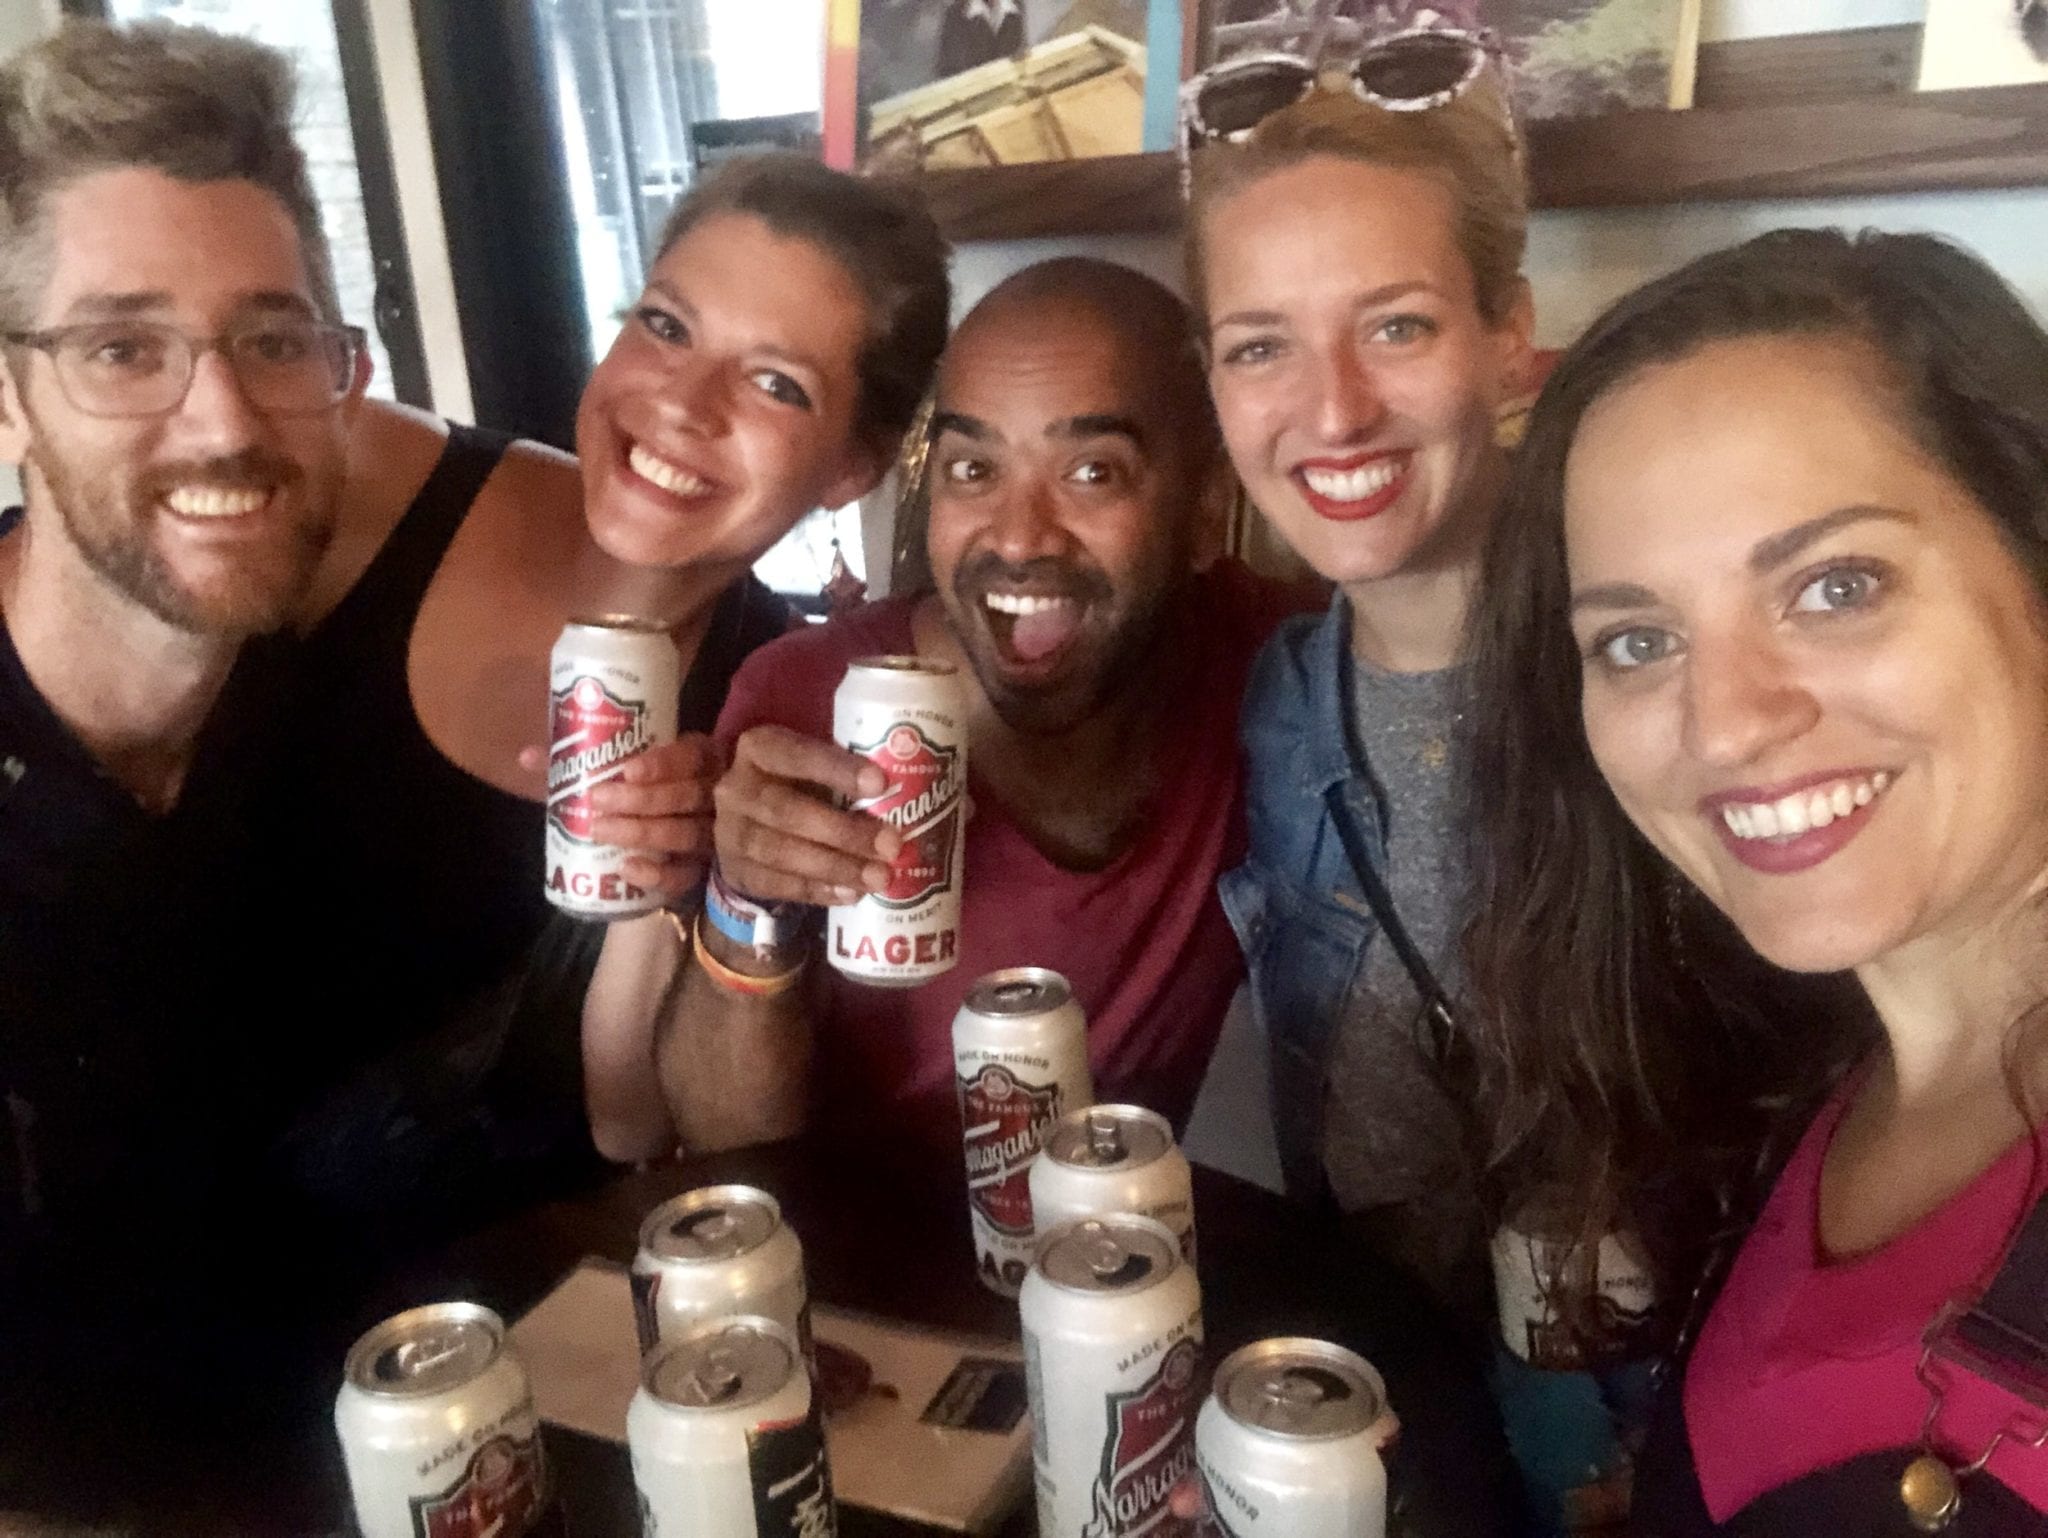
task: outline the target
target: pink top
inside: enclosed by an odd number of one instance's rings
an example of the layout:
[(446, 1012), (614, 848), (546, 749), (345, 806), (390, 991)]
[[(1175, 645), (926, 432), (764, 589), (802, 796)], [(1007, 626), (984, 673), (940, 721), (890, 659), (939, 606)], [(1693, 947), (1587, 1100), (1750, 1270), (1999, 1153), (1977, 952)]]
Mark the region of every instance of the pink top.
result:
[[(2048, 1186), (2048, 1161), (2030, 1158), (2032, 1147), (2048, 1148), (2048, 1132), (2016, 1142), (1972, 1185), (1894, 1240), (1867, 1254), (1831, 1263), (1820, 1257), (1817, 1198), (1823, 1157), (1849, 1100), (1846, 1092), (1829, 1104), (1811, 1125), (1769, 1199), (1700, 1335), (1683, 1388), (1685, 1418), (1702, 1493), (1713, 1519), (1723, 1523), (1752, 1500), (1795, 1479), (1868, 1453), (1917, 1445), (1930, 1396), (1915, 1375), (1924, 1329), (1946, 1301), (1987, 1284), (2019, 1223)], [(1975, 1376), (1947, 1369), (1949, 1388), (1935, 1433), (1938, 1449), (1956, 1461), (1973, 1461), (2021, 1402)], [(1987, 1469), (2037, 1509), (2048, 1511), (2048, 1451), (2008, 1444), (1994, 1456)]]
[[(960, 1134), (950, 1035), (952, 1017), (973, 980), (1003, 966), (1040, 965), (1063, 972), (1088, 1016), (1091, 1064), (1098, 1098), (1146, 1104), (1179, 1125), (1189, 1112), (1244, 963), (1215, 891), (1218, 874), (1244, 857), (1236, 718), (1251, 659), (1278, 621), (1298, 605), (1284, 591), (1230, 562), (1194, 579), (1180, 634), (1170, 639), (1176, 701), (1157, 766), (1162, 782), (1136, 844), (1103, 871), (1068, 871), (1044, 856), (977, 778), (970, 744), (971, 815), (966, 840), (960, 961), (952, 971), (919, 988), (881, 990), (829, 974), (829, 1009), (817, 1032), (816, 1115), (822, 1127), (857, 1138), (871, 1154), (958, 1155)], [(776, 640), (753, 654), (733, 682), (716, 734), (728, 746), (748, 726), (770, 722), (829, 738), (833, 695), (852, 659), (914, 650), (911, 600), (889, 599)]]

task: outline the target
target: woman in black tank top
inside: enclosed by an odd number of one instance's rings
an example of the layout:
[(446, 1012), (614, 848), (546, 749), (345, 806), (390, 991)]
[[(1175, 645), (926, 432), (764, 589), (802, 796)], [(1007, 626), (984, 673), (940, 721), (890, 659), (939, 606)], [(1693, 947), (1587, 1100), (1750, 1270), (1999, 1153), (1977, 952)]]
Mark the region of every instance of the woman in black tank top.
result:
[[(584, 1103), (620, 1099), (582, 1081), (581, 1001), (612, 928), (557, 917), (542, 899), (541, 822), (534, 803), (458, 769), (427, 737), (407, 681), (421, 606), (464, 519), (509, 446), (507, 438), (456, 426), (430, 476), (357, 585), (306, 640), (311, 726), (280, 825), (312, 844), (313, 869), (330, 872), (321, 983), (304, 1028), (306, 1082), (349, 1085), (302, 1129), (292, 1153), (303, 1178), (340, 1206), (388, 1211), (394, 1191), (419, 1210), (476, 1212), (479, 1193), (531, 1190), (516, 1174), (589, 1166), (593, 1148)], [(670, 217), (643, 296), (588, 384), (576, 424), (589, 539), (621, 595), (614, 607), (666, 622), (685, 652), (680, 730), (708, 733), (740, 662), (796, 619), (750, 572), (755, 561), (813, 507), (842, 505), (869, 491), (892, 461), (942, 349), (949, 301), (944, 239), (912, 198), (787, 155), (737, 160), (699, 184)], [(624, 1085), (623, 1099), (648, 1111), (638, 1125), (598, 1143), (616, 1154), (662, 1138), (649, 1042), (644, 1086)], [(649, 871), (667, 891), (695, 885), (696, 861), (652, 852), (690, 832), (650, 817)]]

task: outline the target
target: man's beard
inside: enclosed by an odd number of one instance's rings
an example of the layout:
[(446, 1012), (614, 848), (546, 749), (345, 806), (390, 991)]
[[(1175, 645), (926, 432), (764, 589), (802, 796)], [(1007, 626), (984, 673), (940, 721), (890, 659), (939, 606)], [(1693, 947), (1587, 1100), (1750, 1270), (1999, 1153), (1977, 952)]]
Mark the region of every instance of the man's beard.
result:
[[(1143, 683), (1140, 675), (1155, 645), (1174, 584), (1159, 574), (1132, 584), (1133, 598), (1120, 608), (1113, 584), (1100, 570), (1048, 559), (1013, 567), (986, 551), (960, 566), (948, 596), (949, 619), (991, 708), (1010, 730), (1028, 736), (1057, 736), (1078, 727), (1126, 691)], [(1003, 669), (999, 642), (989, 633), (984, 594), (1000, 582), (1050, 587), (1073, 596), (1083, 605), (1085, 627), (1091, 612), (1109, 611), (1111, 622), (1101, 634), (1081, 633), (1069, 644), (1089, 650), (1075, 659), (1082, 667), (1064, 668), (1052, 682), (1037, 685), (1014, 682)]]
[[(114, 475), (94, 476), (60, 454), (30, 452), (30, 466), (41, 478), (71, 540), (88, 566), (107, 584), (169, 626), (196, 635), (238, 639), (279, 630), (290, 620), (331, 540), (344, 472), (340, 459), (310, 472), (282, 455), (253, 448), (228, 457), (156, 467), (124, 484)], [(227, 579), (196, 585), (183, 577), (152, 536), (156, 520), (172, 516), (162, 507), (162, 496), (178, 485), (267, 490), (283, 498), (300, 492), (292, 521), (265, 540), (238, 546), (226, 557), (234, 567)]]

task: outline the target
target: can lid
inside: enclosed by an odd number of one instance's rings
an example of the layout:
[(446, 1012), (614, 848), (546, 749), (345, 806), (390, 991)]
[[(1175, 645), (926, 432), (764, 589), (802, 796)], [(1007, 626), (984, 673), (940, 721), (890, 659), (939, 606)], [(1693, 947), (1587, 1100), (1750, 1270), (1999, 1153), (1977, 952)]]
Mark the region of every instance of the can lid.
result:
[(458, 1388), (486, 1371), (504, 1350), (505, 1332), (502, 1320), (494, 1311), (472, 1302), (447, 1302), (406, 1311), (377, 1324), (358, 1339), (346, 1357), (345, 1380), (359, 1390), (376, 1395), (403, 1398), (427, 1397)]
[(1067, 1290), (1102, 1295), (1127, 1295), (1142, 1292), (1166, 1280), (1182, 1262), (1177, 1238), (1158, 1221), (1134, 1215), (1121, 1214), (1076, 1220), (1054, 1229), (1041, 1245), (1035, 1263), (1048, 1281)]
[(568, 627), (574, 629), (620, 631), (637, 633), (667, 635), (670, 627), (658, 621), (624, 614), (601, 614), (592, 616), (575, 616), (569, 620)]
[(649, 1394), (667, 1406), (695, 1410), (741, 1409), (767, 1399), (784, 1387), (800, 1361), (794, 1336), (778, 1324), (763, 1318), (734, 1317), (714, 1321), (651, 1354), (643, 1366), (642, 1381)]
[(1229, 1356), (1216, 1372), (1213, 1394), (1231, 1418), (1265, 1434), (1291, 1439), (1324, 1440), (1350, 1437), (1366, 1432), (1383, 1417), (1388, 1405), (1383, 1381), (1375, 1369), (1357, 1354), (1328, 1342), (1301, 1338), (1278, 1338), (1252, 1343)]
[(1049, 969), (1036, 967), (1016, 967), (993, 972), (977, 980), (965, 996), (964, 1007), (976, 1015), (991, 1019), (1031, 1018), (1061, 1008), (1072, 999), (1071, 986), (1063, 975)]
[(699, 1188), (672, 1199), (653, 1210), (643, 1222), (639, 1236), (640, 1249), (657, 1259), (687, 1263), (713, 1263), (729, 1260), (753, 1251), (770, 1240), (781, 1225), (780, 1205), (767, 1192), (743, 1184)]
[(1175, 1146), (1170, 1125), (1161, 1115), (1141, 1107), (1125, 1105), (1102, 1105), (1070, 1112), (1057, 1123), (1044, 1141), (1044, 1152), (1055, 1163), (1086, 1169), (1116, 1170), (1141, 1168), (1165, 1156)]
[(859, 658), (849, 664), (849, 672), (858, 671), (904, 673), (922, 673), (953, 677), (957, 670), (952, 664), (915, 655), (882, 655)]

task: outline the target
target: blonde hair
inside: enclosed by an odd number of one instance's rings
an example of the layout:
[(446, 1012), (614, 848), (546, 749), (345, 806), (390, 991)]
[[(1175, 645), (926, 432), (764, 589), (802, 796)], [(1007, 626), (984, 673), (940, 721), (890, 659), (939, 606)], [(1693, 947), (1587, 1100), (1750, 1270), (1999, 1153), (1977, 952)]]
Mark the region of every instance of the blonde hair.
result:
[(1273, 174), (1314, 159), (1329, 158), (1425, 174), (1443, 186), (1453, 199), (1454, 238), (1470, 269), (1479, 311), (1490, 326), (1505, 321), (1519, 293), (1528, 222), (1528, 190), (1499, 91), (1488, 75), (1451, 104), (1425, 111), (1399, 112), (1378, 107), (1340, 89), (1321, 88), (1262, 122), (1244, 142), (1211, 144), (1196, 153), (1186, 248), (1191, 292), (1199, 305), (1206, 305), (1203, 247), (1209, 218), (1231, 197)]

